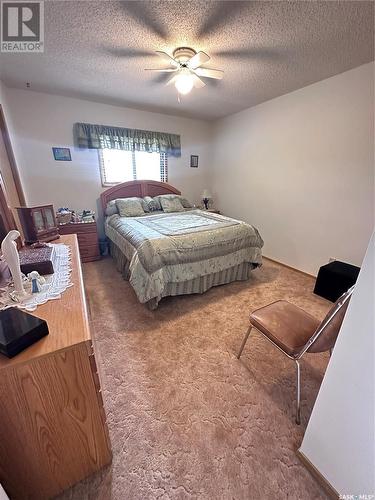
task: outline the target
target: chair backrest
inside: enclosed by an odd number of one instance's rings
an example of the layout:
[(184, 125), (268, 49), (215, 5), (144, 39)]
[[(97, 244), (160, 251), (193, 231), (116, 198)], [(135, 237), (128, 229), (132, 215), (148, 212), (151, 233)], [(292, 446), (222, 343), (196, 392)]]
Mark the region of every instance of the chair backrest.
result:
[(350, 299), (354, 289), (354, 284), (349, 290), (339, 297), (327, 314), (317, 329), (301, 351), (300, 356), (305, 352), (318, 353), (327, 351), (333, 347), (335, 343), (345, 315)]

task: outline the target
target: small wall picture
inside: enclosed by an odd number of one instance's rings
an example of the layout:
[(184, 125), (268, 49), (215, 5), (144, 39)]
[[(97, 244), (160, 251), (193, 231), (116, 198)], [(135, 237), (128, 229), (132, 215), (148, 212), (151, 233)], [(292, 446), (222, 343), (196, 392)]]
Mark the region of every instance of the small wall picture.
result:
[(60, 161), (71, 161), (71, 157), (70, 148), (54, 147), (52, 147), (54, 158), (55, 160)]
[(197, 155), (191, 155), (190, 160), (190, 167), (193, 168), (198, 168), (198, 164), (199, 156)]

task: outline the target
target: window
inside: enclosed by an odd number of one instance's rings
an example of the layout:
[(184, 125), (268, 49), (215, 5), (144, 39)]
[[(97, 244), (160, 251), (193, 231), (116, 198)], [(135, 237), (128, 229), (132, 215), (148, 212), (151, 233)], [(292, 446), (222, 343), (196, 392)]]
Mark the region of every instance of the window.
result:
[(102, 182), (102, 186), (109, 186), (128, 181), (146, 179), (167, 182), (167, 155), (164, 153), (137, 151), (130, 151), (114, 149), (99, 149), (99, 159)]

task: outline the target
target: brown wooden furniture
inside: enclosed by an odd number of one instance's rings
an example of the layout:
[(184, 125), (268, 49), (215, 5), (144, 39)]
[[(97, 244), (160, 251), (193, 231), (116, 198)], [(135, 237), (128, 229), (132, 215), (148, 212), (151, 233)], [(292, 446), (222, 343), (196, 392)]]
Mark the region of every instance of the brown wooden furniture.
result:
[(23, 230), (26, 245), (39, 241), (48, 242), (59, 238), (59, 235), (53, 205), (42, 205), (44, 206), (28, 207), (17, 207), (19, 217)]
[(91, 222), (69, 223), (59, 225), (59, 233), (63, 235), (70, 234), (76, 234), (78, 238), (78, 243), (82, 262), (88, 262), (100, 259), (100, 254), (98, 242), (98, 237), (96, 221)]
[(110, 445), (88, 320), (77, 241), (75, 234), (61, 237), (61, 242), (70, 245), (72, 250), (72, 281), (74, 285), (66, 290), (60, 299), (50, 301), (36, 309), (35, 316), (47, 320), (50, 334), (12, 359), (0, 355), (0, 481), (11, 499), (50, 498), (111, 462)]
[(167, 183), (150, 180), (142, 180), (138, 181), (131, 181), (119, 184), (105, 191), (100, 195), (102, 207), (104, 213), (109, 201), (119, 198), (134, 197), (141, 197), (150, 196), (152, 197), (164, 194), (181, 194), (181, 192)]

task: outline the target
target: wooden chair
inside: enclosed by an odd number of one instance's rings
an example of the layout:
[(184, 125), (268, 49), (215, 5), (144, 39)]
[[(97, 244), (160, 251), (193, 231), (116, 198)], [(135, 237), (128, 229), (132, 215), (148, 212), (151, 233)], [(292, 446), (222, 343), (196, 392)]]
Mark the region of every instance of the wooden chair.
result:
[(300, 425), (300, 387), (301, 383), (300, 362), (303, 355), (307, 352), (315, 353), (331, 351), (336, 341), (354, 286), (353, 286), (338, 299), (321, 322), (300, 308), (284, 300), (277, 301), (254, 311), (250, 316), (250, 325), (246, 333), (237, 357), (239, 359), (253, 327), (268, 339), (277, 348), (290, 359), (296, 363), (297, 373), (297, 384), (296, 423)]

